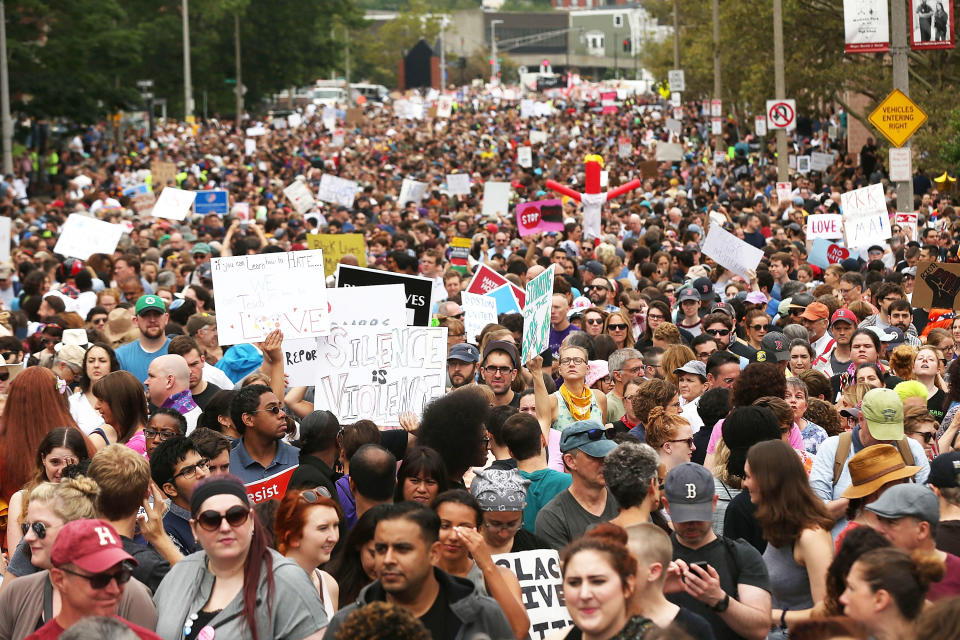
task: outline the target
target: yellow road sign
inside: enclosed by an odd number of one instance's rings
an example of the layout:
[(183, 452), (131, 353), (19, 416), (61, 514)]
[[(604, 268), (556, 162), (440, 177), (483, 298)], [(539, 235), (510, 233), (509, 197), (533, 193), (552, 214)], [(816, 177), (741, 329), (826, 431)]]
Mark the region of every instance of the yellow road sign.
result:
[(894, 89), (876, 108), (868, 117), (869, 121), (896, 147), (902, 146), (927, 119), (926, 113), (906, 95), (898, 89)]

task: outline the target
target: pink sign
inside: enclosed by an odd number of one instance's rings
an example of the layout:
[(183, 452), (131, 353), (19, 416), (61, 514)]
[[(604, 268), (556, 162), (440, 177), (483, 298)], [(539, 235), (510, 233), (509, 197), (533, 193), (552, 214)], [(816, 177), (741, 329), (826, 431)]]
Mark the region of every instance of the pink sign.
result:
[(564, 230), (562, 200), (558, 199), (545, 200), (521, 203), (516, 206), (517, 225), (521, 236), (524, 236), (539, 232)]

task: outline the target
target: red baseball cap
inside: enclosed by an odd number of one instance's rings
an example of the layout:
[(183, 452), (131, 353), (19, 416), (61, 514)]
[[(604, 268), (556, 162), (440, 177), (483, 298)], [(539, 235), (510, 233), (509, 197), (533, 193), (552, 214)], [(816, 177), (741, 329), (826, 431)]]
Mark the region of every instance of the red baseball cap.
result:
[(835, 324), (838, 320), (848, 322), (855, 327), (859, 324), (856, 315), (850, 310), (846, 308), (839, 308), (834, 313), (831, 319), (830, 325)]
[(122, 546), (121, 538), (112, 525), (101, 519), (81, 519), (67, 523), (61, 530), (53, 546), (51, 554), (52, 563), (56, 568), (70, 563), (90, 573), (102, 573), (120, 563), (126, 561), (138, 564), (134, 557), (125, 551)]

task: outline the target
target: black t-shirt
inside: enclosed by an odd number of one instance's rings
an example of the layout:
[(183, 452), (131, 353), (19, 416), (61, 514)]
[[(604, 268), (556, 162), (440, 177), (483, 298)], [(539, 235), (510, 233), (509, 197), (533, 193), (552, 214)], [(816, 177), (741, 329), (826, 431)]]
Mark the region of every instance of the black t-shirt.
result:
[(762, 530), (756, 518), (756, 505), (751, 501), (749, 491), (745, 489), (730, 501), (725, 514), (724, 525), (724, 535), (731, 539), (741, 539), (751, 544), (761, 555), (766, 547), (767, 543), (763, 536)]
[(450, 610), (449, 601), (442, 587), (437, 596), (432, 606), (420, 619), (434, 640), (444, 640), (451, 639), (456, 637), (462, 625), (460, 619)]
[(193, 393), (194, 402), (204, 411), (211, 398), (212, 399), (213, 395), (222, 390), (220, 387), (208, 382), (203, 392), (198, 395)]
[(945, 394), (943, 390), (938, 388), (936, 392), (927, 400), (927, 406), (928, 410), (938, 422), (942, 421), (945, 415), (944, 402), (945, 404)]
[(681, 607), (674, 619), (674, 623), (684, 630), (693, 638), (700, 640), (714, 640), (715, 636), (710, 624), (701, 616)]
[(938, 524), (935, 538), (936, 542), (936, 548), (941, 551), (960, 556), (960, 520), (949, 520), (947, 521), (942, 521)]
[(517, 469), (517, 463), (515, 459), (511, 458), (500, 460), (496, 460), (490, 464), (489, 468), (491, 469), (506, 470)]
[(513, 544), (510, 551), (512, 553), (523, 551), (543, 549), (551, 549), (550, 545), (539, 538), (533, 533), (524, 528), (520, 528), (514, 536)]
[(138, 543), (129, 538), (121, 536), (121, 540), (124, 551), (132, 555), (138, 564), (133, 571), (133, 576), (148, 587), (154, 594), (162, 580), (170, 570), (170, 564), (152, 548)]
[(402, 460), (405, 456), (408, 439), (408, 432), (404, 429), (388, 429), (381, 431), (381, 445), (392, 453), (397, 460)]

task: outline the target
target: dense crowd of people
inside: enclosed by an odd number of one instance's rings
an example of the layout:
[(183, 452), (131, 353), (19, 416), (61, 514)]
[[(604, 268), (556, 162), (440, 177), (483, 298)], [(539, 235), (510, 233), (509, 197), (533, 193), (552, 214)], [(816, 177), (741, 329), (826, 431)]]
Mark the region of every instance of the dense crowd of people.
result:
[[(550, 117), (521, 117), (519, 105), (478, 89), (459, 91), (450, 118), (400, 118), (390, 106), (330, 114), (309, 107), (294, 121), (161, 123), (153, 136), (92, 126), (54, 148), (25, 150), (0, 185), (0, 214), (11, 219), (10, 259), (0, 266), (0, 504), (5, 511), (0, 599), (0, 640), (118, 638), (295, 640), (581, 638), (592, 640), (675, 638), (955, 638), (960, 632), (960, 328), (953, 309), (913, 306), (914, 285), (928, 263), (959, 262), (960, 214), (919, 170), (912, 203), (898, 203), (871, 141), (861, 154), (845, 152), (845, 113), (803, 122), (791, 142), (794, 153), (834, 153), (828, 170), (793, 175), (788, 196), (779, 187), (772, 149), (728, 120), (717, 138), (699, 102), (676, 107), (652, 97), (628, 96), (607, 114), (594, 90), (548, 95)], [(432, 279), (431, 324), (447, 330), (447, 392), (390, 428), (365, 418), (348, 424), (316, 402), (314, 387), (289, 386), (280, 330), (256, 344), (220, 344), (211, 261), (229, 256), (306, 250), (314, 232), (362, 234), (366, 255), (344, 255), (340, 262)], [(840, 193), (883, 182), (889, 213), (914, 211), (918, 226), (892, 223), (890, 238), (825, 267), (811, 264), (805, 221), (813, 213), (840, 213)], [(524, 315), (504, 312), (477, 335), (467, 335), (462, 293), (481, 264), (520, 288), (555, 265), (547, 350), (522, 362)], [(516, 203), (554, 198), (548, 179), (582, 191), (585, 154), (602, 155), (609, 188), (639, 179), (642, 186), (604, 205), (599, 235), (588, 233), (579, 202), (563, 198), (563, 231), (529, 231), (516, 222)], [(153, 218), (130, 189), (144, 183), (151, 189), (227, 190), (229, 213)], [(54, 252), (68, 214), (79, 212), (126, 228), (115, 252), (79, 259)], [(700, 250), (711, 227), (720, 227), (764, 254), (756, 268), (737, 275)], [(353, 206), (320, 202), (300, 212), (282, 191), (298, 179), (315, 193), (324, 173), (357, 183)], [(553, 553), (556, 578), (518, 573), (501, 553)], [(559, 581), (566, 615), (537, 623), (530, 605)], [(511, 183), (509, 209), (481, 214), (485, 182)], [(292, 468), (286, 493), (265, 499), (248, 488)], [(682, 160), (656, 162), (658, 143), (681, 142)], [(403, 179), (427, 183), (421, 200), (400, 201)], [(451, 195), (448, 174), (468, 174), (470, 195)], [(159, 180), (150, 169), (175, 162), (175, 177)], [(457, 237), (471, 245), (465, 266), (453, 246)], [(517, 157), (536, 131), (531, 164)], [(302, 287), (336, 286), (335, 274)]]

